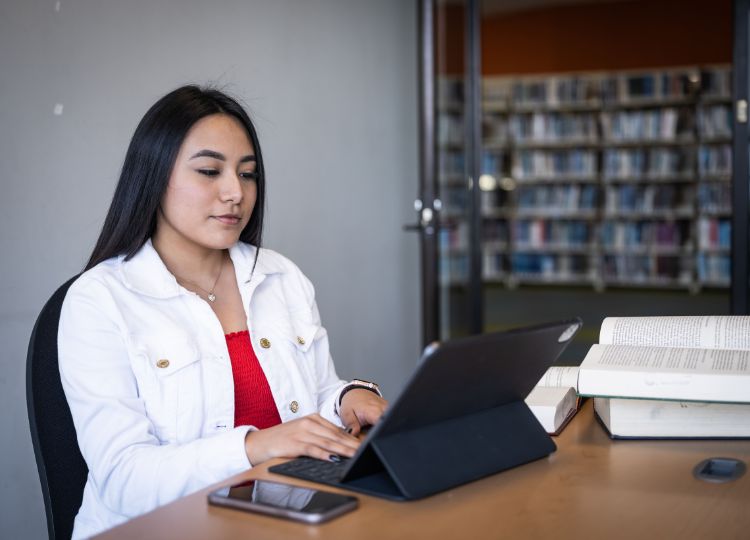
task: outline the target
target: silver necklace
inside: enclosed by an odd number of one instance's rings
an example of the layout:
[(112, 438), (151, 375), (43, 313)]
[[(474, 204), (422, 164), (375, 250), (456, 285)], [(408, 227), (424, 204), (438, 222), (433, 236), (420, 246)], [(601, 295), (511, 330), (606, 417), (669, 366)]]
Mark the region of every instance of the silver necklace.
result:
[(207, 300), (214, 304), (217, 298), (214, 292), (215, 289), (222, 274), (224, 265), (224, 261), (222, 258), (222, 261), (219, 272), (215, 281), (210, 291), (205, 289), (196, 283), (181, 277), (179, 279), (184, 282), (188, 283), (201, 290), (207, 294)]

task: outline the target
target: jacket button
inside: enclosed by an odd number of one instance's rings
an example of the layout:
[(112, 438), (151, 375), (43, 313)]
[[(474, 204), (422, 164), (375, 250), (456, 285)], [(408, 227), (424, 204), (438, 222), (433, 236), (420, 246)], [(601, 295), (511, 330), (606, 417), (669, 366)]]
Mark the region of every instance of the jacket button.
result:
[(167, 368), (170, 364), (169, 360), (167, 359), (160, 359), (156, 362), (156, 366), (159, 368)]
[(305, 344), (305, 340), (301, 336), (297, 336), (297, 341), (299, 345), (303, 345)]
[(297, 401), (292, 401), (289, 406), (290, 409), (292, 413), (296, 413), (298, 411), (299, 407), (299, 405)]
[(265, 338), (261, 338), (260, 341), (260, 343), (261, 347), (267, 349), (271, 347), (271, 344), (269, 340)]

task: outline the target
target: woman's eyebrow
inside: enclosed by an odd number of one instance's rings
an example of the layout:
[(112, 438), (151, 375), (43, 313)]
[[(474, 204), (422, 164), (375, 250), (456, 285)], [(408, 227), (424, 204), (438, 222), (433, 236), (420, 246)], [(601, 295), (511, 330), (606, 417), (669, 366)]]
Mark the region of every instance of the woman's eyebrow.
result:
[(212, 150), (204, 149), (199, 151), (193, 155), (189, 159), (191, 160), (200, 157), (208, 157), (216, 159), (223, 161), (227, 161), (224, 155), (218, 152)]
[[(207, 157), (216, 159), (222, 161), (226, 161), (226, 157), (222, 153), (208, 149), (204, 149), (199, 151), (193, 155), (189, 158), (190, 160), (201, 157)], [(238, 162), (243, 163), (254, 161), (258, 161), (255, 155), (247, 155), (242, 157)]]

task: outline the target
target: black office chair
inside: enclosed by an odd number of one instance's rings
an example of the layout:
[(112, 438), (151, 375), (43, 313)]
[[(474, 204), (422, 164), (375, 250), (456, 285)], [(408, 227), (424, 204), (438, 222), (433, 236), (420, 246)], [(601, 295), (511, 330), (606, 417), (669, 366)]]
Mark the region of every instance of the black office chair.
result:
[(75, 276), (60, 287), (45, 304), (36, 322), (30, 340), (27, 358), (27, 404), (31, 435), (44, 499), (50, 540), (59, 539), (69, 539), (72, 535), (74, 519), (80, 507), (88, 469), (79, 449), (71, 413), (62, 387), (58, 365), (57, 333), (62, 304), (68, 289), (78, 276)]

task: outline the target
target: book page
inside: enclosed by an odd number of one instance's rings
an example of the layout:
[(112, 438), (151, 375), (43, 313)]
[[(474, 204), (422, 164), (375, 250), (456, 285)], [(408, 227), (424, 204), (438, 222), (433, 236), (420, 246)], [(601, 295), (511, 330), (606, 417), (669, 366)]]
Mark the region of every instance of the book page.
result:
[(703, 349), (612, 345), (593, 345), (582, 366), (587, 369), (614, 370), (674, 373), (708, 373), (732, 375), (750, 375), (750, 350)]
[(750, 350), (672, 348), (618, 345), (593, 345), (580, 367), (578, 386), (579, 395), (586, 396), (639, 398), (746, 403), (750, 400)]
[(667, 347), (750, 350), (750, 316), (677, 316), (673, 317), (610, 317), (605, 319), (602, 324), (599, 341), (601, 344), (640, 345)]
[(571, 387), (575, 388), (577, 384), (579, 368), (576, 366), (553, 366), (548, 369), (544, 375), (539, 381), (536, 386), (553, 387), (561, 387), (559, 388)]

